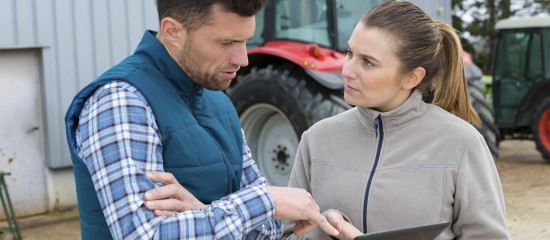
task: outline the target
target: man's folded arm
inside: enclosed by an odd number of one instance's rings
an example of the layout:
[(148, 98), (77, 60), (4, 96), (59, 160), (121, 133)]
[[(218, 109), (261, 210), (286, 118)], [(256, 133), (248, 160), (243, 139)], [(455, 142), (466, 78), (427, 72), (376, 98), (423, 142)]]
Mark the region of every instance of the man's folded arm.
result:
[(187, 211), (166, 217), (157, 217), (145, 207), (144, 192), (163, 185), (152, 181), (144, 173), (151, 172), (163, 172), (162, 147), (160, 135), (151, 108), (147, 105), (144, 97), (131, 85), (119, 82), (113, 82), (102, 87), (87, 101), (81, 114), (77, 135), (77, 142), (79, 153), (91, 174), (95, 189), (112, 235), (116, 239), (154, 239), (197, 238), (202, 237), (219, 239), (248, 238), (269, 238), (278, 234), (280, 223), (272, 219), (274, 215), (274, 205), (263, 184), (265, 180), (260, 176), (252, 159), (244, 159), (243, 174), (243, 189), (211, 203), (206, 209)]

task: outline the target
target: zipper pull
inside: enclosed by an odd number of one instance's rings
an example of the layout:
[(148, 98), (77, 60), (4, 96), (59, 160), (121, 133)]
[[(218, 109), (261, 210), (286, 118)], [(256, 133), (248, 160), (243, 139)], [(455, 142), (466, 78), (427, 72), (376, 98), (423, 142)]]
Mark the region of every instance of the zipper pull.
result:
[(375, 117), (374, 123), (374, 127), (376, 135), (376, 138), (378, 138), (378, 132), (380, 121), (380, 114), (376, 119)]

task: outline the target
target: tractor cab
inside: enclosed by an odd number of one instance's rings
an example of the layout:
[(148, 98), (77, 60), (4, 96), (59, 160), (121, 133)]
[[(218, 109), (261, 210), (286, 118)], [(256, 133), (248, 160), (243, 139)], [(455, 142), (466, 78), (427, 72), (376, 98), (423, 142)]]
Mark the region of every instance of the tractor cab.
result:
[(498, 32), (498, 40), (493, 63), (493, 94), (495, 115), (495, 122), (504, 138), (519, 139), (534, 139), (538, 149), (546, 159), (550, 161), (550, 17), (530, 17), (526, 18), (507, 19), (499, 21), (495, 27)]

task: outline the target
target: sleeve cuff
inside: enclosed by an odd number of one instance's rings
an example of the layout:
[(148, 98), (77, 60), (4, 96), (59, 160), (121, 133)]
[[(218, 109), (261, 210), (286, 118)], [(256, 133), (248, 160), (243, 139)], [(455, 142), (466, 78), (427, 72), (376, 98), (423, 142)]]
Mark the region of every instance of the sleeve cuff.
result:
[(236, 209), (241, 219), (244, 232), (249, 232), (261, 226), (275, 215), (275, 210), (274, 203), (264, 186), (253, 186), (241, 190), (233, 194), (228, 196), (231, 202), (233, 202)]

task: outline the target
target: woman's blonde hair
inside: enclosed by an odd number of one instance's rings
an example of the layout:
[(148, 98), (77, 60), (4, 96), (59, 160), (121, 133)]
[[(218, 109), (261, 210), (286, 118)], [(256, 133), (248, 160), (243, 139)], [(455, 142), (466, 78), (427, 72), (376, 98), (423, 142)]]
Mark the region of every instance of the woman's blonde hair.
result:
[(382, 30), (394, 36), (396, 40), (396, 55), (401, 60), (403, 73), (407, 73), (419, 67), (425, 68), (426, 76), (416, 88), (423, 94), (424, 98), (436, 105), (474, 125), (479, 126), (480, 120), (472, 106), (470, 100), (467, 81), (464, 70), (463, 57), (463, 50), (458, 36), (454, 28), (443, 22), (433, 20), (417, 6), (409, 2), (395, 1), (387, 1), (374, 7), (361, 18), (362, 24), (367, 28), (374, 28)]

